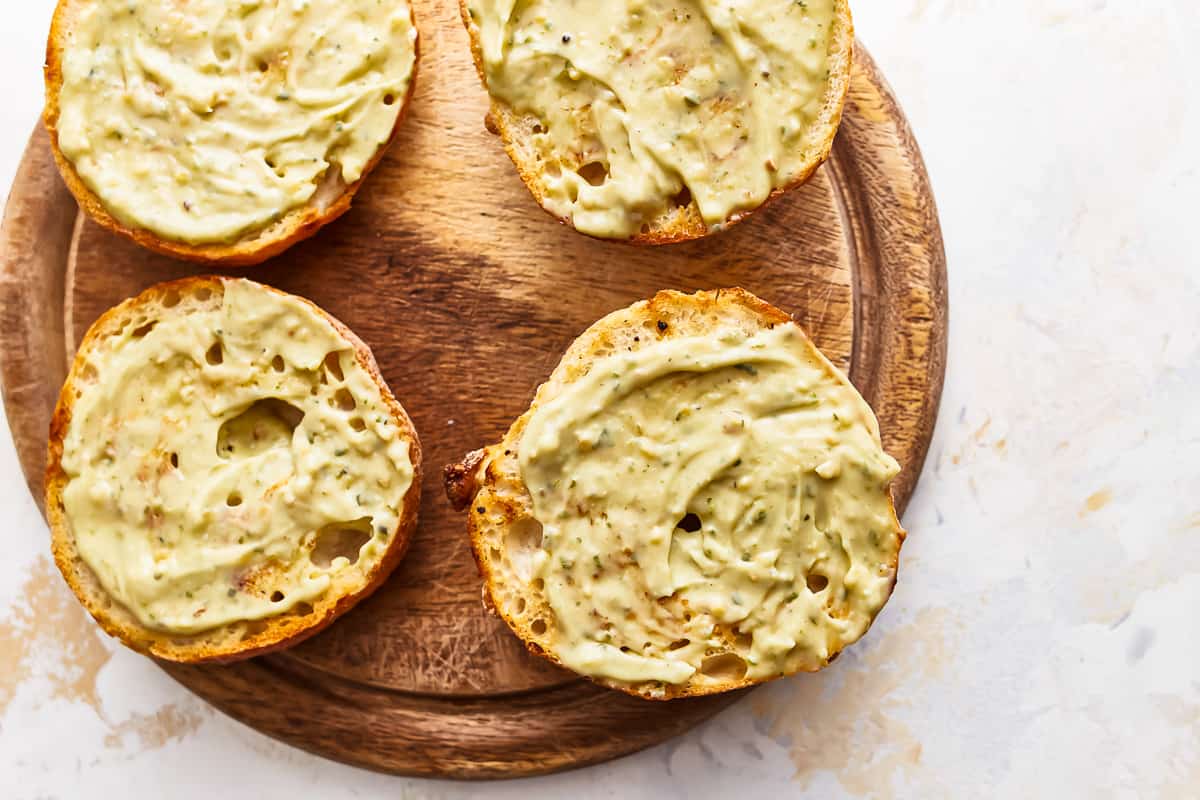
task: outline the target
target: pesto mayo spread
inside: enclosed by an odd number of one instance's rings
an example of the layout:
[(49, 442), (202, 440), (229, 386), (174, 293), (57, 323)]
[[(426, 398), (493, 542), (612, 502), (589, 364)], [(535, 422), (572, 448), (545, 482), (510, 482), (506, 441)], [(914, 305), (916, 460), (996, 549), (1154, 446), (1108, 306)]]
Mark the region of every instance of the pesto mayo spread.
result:
[(190, 634), (232, 622), (270, 617), (320, 597), (355, 556), (322, 557), (322, 536), (353, 531), (358, 559), (375, 560), (387, 549), (414, 474), (407, 438), (403, 439), (377, 384), (355, 358), (352, 344), (307, 303), (247, 281), (229, 280), (220, 307), (163, 315), (154, 326), (128, 327), (116, 338), (100, 340), (87, 358), (96, 380), (80, 383), (64, 442), (62, 464), (68, 478), (63, 494), (66, 517), (79, 552), (107, 592), (149, 628)]
[(820, 146), (812, 127), (828, 100), (830, 51), (836, 19), (835, 0), (624, 0), (599, 7), (583, 0), (468, 0), (468, 12), (479, 32), (485, 78), (491, 96), (538, 120), (531, 142), (542, 164), (543, 206), (581, 231), (600, 237), (628, 238), (669, 207), (685, 186), (708, 226), (718, 226), (738, 211), (758, 207), (773, 189), (792, 183)]
[(228, 242), (267, 226), (312, 199), (326, 170), (339, 168), (346, 183), (357, 181), (376, 152), (390, 137), (412, 78), (416, 36), (408, 5), (400, 0), (94, 0), (72, 4), (62, 59), (58, 145), (82, 179), (112, 215), (125, 224), (149, 230), (163, 238), (193, 244)]
[(607, 356), (532, 413), (519, 445), (520, 468), (543, 532), (531, 579), (542, 579), (555, 628), (551, 650), (564, 665), (586, 674), (622, 681), (686, 683), (724, 642), (735, 637), (751, 680), (818, 666), (863, 635), (890, 594), (901, 537), (888, 486), (900, 468), (882, 449), (874, 414), (852, 385), (813, 349), (796, 326), (787, 323), (758, 333), (667, 339), (634, 351)]

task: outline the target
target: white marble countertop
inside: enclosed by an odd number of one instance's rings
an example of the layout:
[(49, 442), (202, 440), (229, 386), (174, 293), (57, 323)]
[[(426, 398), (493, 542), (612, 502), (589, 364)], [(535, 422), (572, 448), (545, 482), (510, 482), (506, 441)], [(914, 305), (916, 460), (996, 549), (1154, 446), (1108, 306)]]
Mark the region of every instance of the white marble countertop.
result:
[[(28, 494), (7, 435), (0, 442), (0, 496), (6, 521), (0, 584), (0, 794), (13, 798), (170, 797), (575, 797), (921, 797), (1196, 797), (1200, 792), (1200, 465), (1200, 101), (1200, 10), (1188, 0), (856, 0), (857, 28), (902, 101), (925, 153), (941, 213), (949, 261), (951, 322), (949, 365), (940, 420), (922, 480), (904, 521), (909, 531), (896, 594), (870, 635), (825, 673), (776, 682), (685, 737), (618, 762), (552, 777), (486, 785), (398, 779), (335, 764), (276, 743), (210, 709), (147, 661), (102, 638), (73, 600), (48, 559), (46, 527)], [(0, 184), (7, 188), (41, 104), (40, 64), (53, 0), (7, 2), (0, 41)]]

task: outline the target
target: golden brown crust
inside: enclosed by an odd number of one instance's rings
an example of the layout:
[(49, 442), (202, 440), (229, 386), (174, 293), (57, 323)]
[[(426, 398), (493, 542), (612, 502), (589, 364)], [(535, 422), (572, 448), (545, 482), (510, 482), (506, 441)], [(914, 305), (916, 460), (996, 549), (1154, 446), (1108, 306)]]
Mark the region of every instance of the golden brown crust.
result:
[[(79, 601), (106, 632), (136, 651), (165, 660), (186, 663), (235, 661), (290, 647), (319, 632), (381, 585), (403, 558), (415, 528), (419, 509), (422, 474), (421, 444), (410, 418), (385, 383), (370, 349), (345, 325), (308, 300), (300, 298), (324, 318), (353, 345), (356, 360), (377, 385), (403, 438), (409, 442), (413, 476), (385, 553), (369, 572), (365, 586), (350, 594), (318, 600), (308, 614), (288, 613), (262, 621), (253, 631), (216, 646), (211, 645), (212, 631), (190, 636), (173, 635), (145, 628), (127, 611), (109, 597), (77, 550), (64, 507), (63, 492), (69, 479), (62, 465), (64, 443), (76, 397), (76, 387), (89, 355), (101, 340), (140, 308), (154, 304), (167, 292), (192, 293), (200, 290), (219, 291), (234, 279), (217, 276), (196, 276), (159, 284), (105, 312), (90, 328), (81, 343), (59, 397), (50, 426), (45, 486), (47, 515), (50, 524), (52, 549), (56, 564)], [(221, 631), (246, 623), (238, 622), (215, 629)], [(262, 288), (286, 294), (266, 286)]]
[(443, 484), (448, 499), (455, 510), (460, 512), (465, 510), (473, 498), (478, 488), (476, 477), (476, 472), (486, 455), (486, 449), (479, 449), (467, 454), (462, 461), (445, 466), (443, 470)]
[[(837, 0), (835, 10), (835, 40), (831, 43), (829, 88), (830, 100), (823, 111), (824, 117), (813, 124), (824, 128), (824, 134), (811, 159), (789, 184), (774, 188), (758, 207), (735, 212), (721, 224), (721, 232), (750, 217), (789, 191), (806, 183), (827, 159), (840, 124), (850, 83), (854, 44), (853, 21), (847, 0)], [(556, 215), (545, 206), (545, 196), (536, 165), (522, 155), (523, 131), (531, 126), (529, 119), (516, 114), (508, 105), (492, 97), (490, 109), (485, 119), (485, 126), (489, 132), (500, 135), (505, 150), (514, 164), (522, 180), (543, 210), (563, 225), (574, 227), (569, 218)], [(705, 224), (693, 199), (687, 207), (670, 209), (652, 223), (647, 230), (626, 239), (607, 239), (589, 234), (584, 235), (609, 241), (621, 241), (635, 245), (664, 245), (702, 238), (718, 232)], [(469, 33), (470, 46), (477, 73), (487, 89), (479, 30), (469, 13), (468, 0), (459, 0), (460, 15)]]
[[(62, 54), (66, 42), (70, 7), (82, 0), (59, 0), (52, 19), (44, 65), (45, 97), (43, 121), (49, 135), (53, 156), (64, 181), (82, 209), (99, 225), (153, 251), (184, 260), (214, 265), (249, 266), (258, 264), (309, 238), (350, 209), (354, 196), (396, 138), (407, 115), (417, 82), (420, 51), (420, 37), (413, 17), (414, 43), (414, 61), (408, 87), (390, 135), (366, 164), (358, 180), (343, 187), (337, 198), (322, 210), (310, 202), (288, 213), (281, 219), (233, 242), (196, 245), (165, 239), (146, 229), (127, 226), (109, 213), (102, 201), (85, 183), (58, 144), (59, 95), (62, 85)], [(409, 3), (410, 18), (414, 14)]]
[[(511, 530), (532, 518), (532, 501), (520, 477), (516, 453), (527, 422), (541, 402), (550, 398), (553, 384), (567, 384), (586, 373), (591, 361), (603, 354), (631, 344), (633, 335), (655, 340), (700, 333), (699, 326), (725, 323), (752, 331), (794, 321), (789, 315), (741, 288), (686, 293), (662, 290), (651, 299), (613, 313), (595, 324), (573, 342), (546, 383), (539, 387), (530, 408), (514, 422), (500, 443), (471, 453), (461, 462), (444, 469), (446, 493), (458, 510), (469, 507), (467, 524), (473, 554), (484, 583), (484, 592), (487, 602), (533, 653), (566, 668), (538, 639), (526, 618), (520, 620), (503, 598), (515, 591), (504, 572), (503, 559), (496, 561)], [(689, 683), (662, 686), (651, 683), (628, 683), (584, 675), (592, 682), (646, 699), (665, 700), (722, 693), (752, 686), (780, 676), (762, 679), (740, 678), (720, 683)], [(525, 600), (519, 606), (534, 605), (536, 590), (526, 585), (514, 588)], [(838, 371), (804, 334), (805, 340), (830, 372)], [(902, 545), (905, 534), (892, 503), (892, 519)], [(891, 564), (894, 588), (900, 548)], [(835, 652), (818, 670), (838, 656)]]

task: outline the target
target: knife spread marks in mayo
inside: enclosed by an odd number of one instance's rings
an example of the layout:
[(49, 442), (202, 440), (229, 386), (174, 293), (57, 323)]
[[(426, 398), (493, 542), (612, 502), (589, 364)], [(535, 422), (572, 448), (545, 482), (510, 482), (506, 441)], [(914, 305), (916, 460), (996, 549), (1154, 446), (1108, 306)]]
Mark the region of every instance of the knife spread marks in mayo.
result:
[(59, 100), (58, 145), (85, 183), (121, 223), (150, 230), (163, 238), (193, 244), (229, 242), (267, 226), (311, 200), (328, 169), (339, 170), (345, 183), (356, 182), (380, 147), (389, 140), (413, 75), (416, 36), (408, 3), (396, 0), (219, 0), (92, 0), (75, 3), (68, 19)]
[(820, 149), (826, 131), (813, 125), (830, 103), (830, 51), (839, 21), (835, 0), (626, 0), (598, 8), (582, 0), (468, 0), (468, 14), (478, 28), (485, 79), (490, 93), (518, 113), (537, 118), (532, 137), (544, 189), (543, 206), (581, 231), (599, 237), (628, 238), (672, 206), (683, 189), (689, 190), (707, 226), (716, 227), (737, 212), (758, 207), (773, 189), (792, 183)]
[(754, 333), (674, 338), (596, 361), (587, 373), (534, 411), (520, 442), (520, 467), (542, 529), (541, 548), (535, 553), (533, 579), (542, 579), (556, 629), (550, 648), (562, 663), (578, 672), (620, 681), (682, 683), (715, 665), (730, 673), (729, 642), (738, 654), (732, 677), (760, 679), (819, 666), (863, 635), (891, 593), (902, 532), (894, 514), (889, 486), (900, 466), (883, 451), (874, 414), (849, 382), (817, 352), (793, 323)]

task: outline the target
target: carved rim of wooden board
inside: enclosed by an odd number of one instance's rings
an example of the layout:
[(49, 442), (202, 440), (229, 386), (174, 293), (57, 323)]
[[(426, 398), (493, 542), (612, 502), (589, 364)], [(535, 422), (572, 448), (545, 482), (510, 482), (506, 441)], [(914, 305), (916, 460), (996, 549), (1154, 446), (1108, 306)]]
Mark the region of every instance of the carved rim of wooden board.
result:
[[(281, 654), (225, 667), (163, 666), (172, 676), (223, 711), (262, 732), (319, 755), (373, 769), (401, 774), (465, 778), (516, 777), (587, 765), (636, 751), (681, 733), (733, 702), (740, 694), (663, 703), (645, 702), (577, 680), (546, 682), (539, 688), (472, 697), (400, 691), (342, 677)], [(878, 412), (888, 448), (904, 467), (893, 487), (899, 509), (907, 504), (924, 461), (940, 399), (946, 352), (947, 305), (944, 250), (935, 206), (920, 152), (895, 98), (861, 45), (842, 127), (825, 174), (849, 254), (852, 313), (849, 356), (851, 377)], [(36, 130), (15, 179), (0, 233), (0, 312), (7, 343), (0, 351), (0, 371), (9, 423), (29, 487), (41, 506), (47, 425), (74, 345), (67, 296), (74, 278), (69, 269), (79, 210), (55, 170), (44, 131)], [(444, 500), (426, 487), (425, 508)], [(486, 155), (499, 160), (504, 156), (495, 145)], [(427, 472), (436, 474), (441, 464), (427, 464)], [(464, 442), (463, 451), (481, 443)]]

